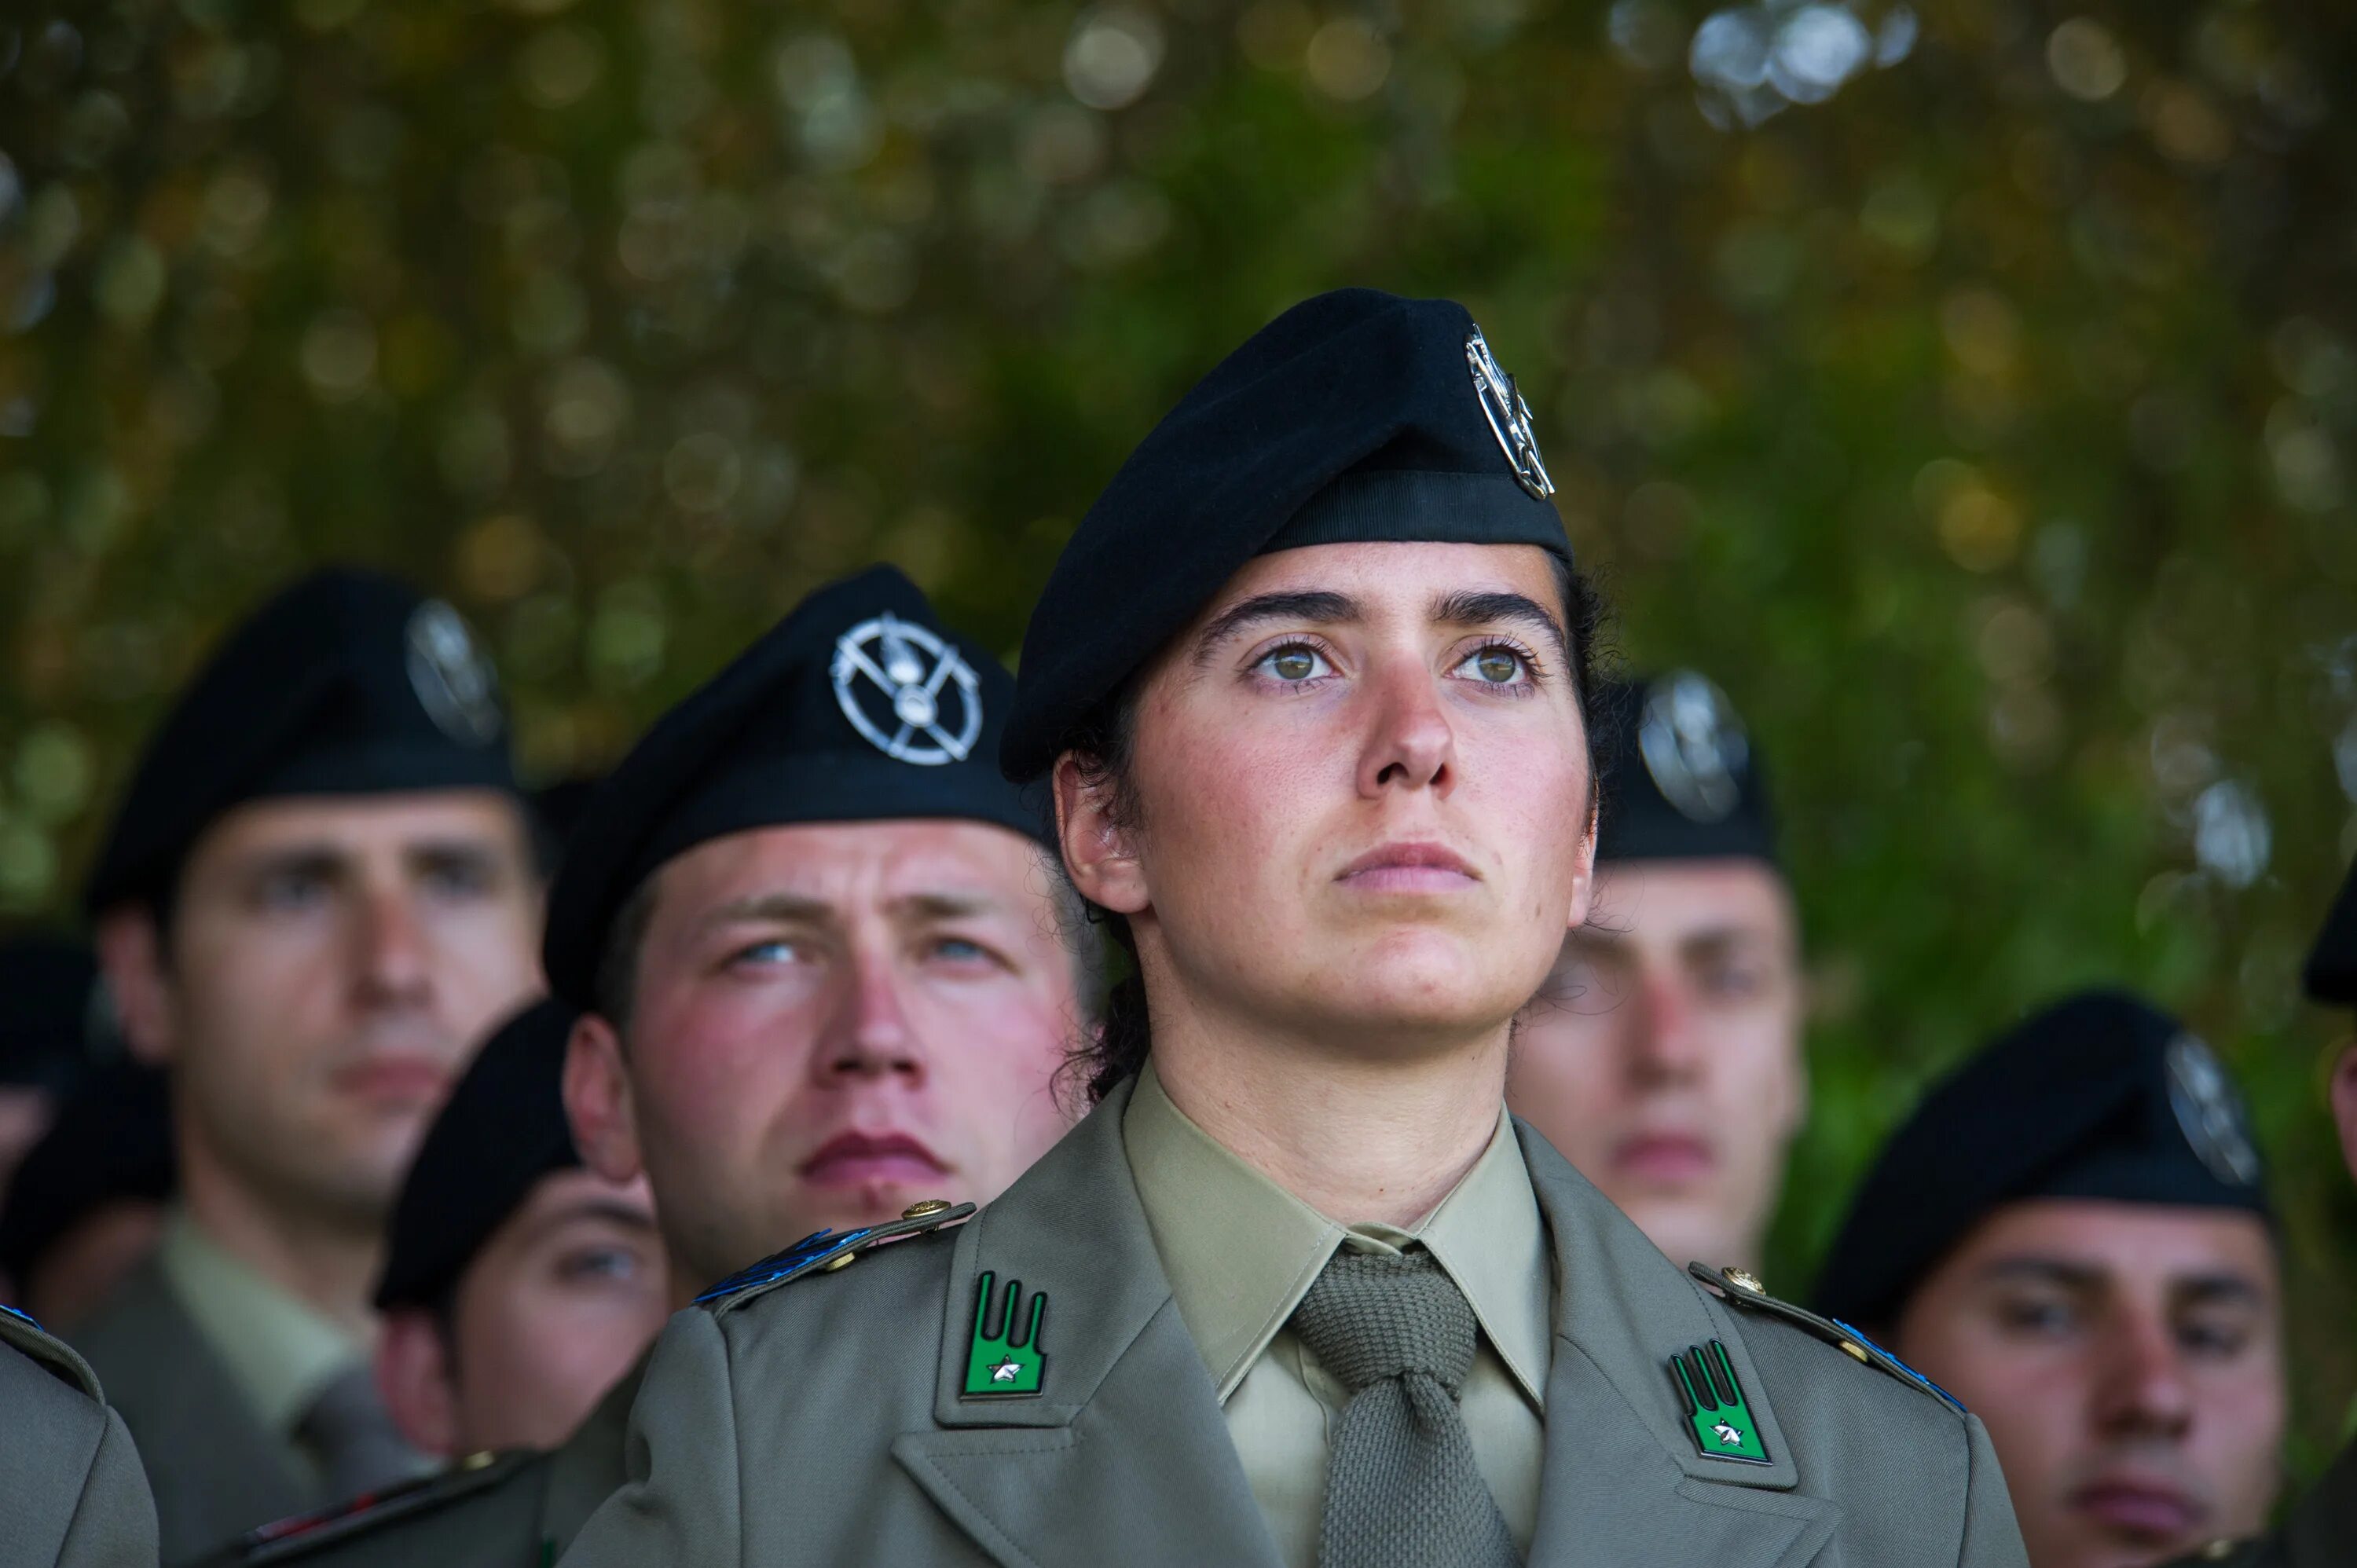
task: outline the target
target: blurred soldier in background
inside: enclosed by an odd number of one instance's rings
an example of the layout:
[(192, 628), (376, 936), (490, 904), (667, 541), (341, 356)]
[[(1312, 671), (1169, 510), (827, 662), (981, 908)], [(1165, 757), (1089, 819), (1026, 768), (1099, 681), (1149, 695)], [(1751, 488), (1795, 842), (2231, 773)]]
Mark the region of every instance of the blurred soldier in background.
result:
[(90, 1062), (89, 1038), (97, 988), (94, 959), (85, 945), (48, 935), (28, 935), (0, 942), (0, 1204), (5, 1202), (14, 1171), (51, 1124), (61, 1103), (78, 1083)]
[(13, 1285), (13, 1299), (53, 1332), (69, 1333), (103, 1302), (156, 1243), (177, 1184), (166, 1074), (155, 1068), (127, 1059), (97, 1067), (64, 1103), (49, 1131), (24, 1159), (17, 1181), (0, 1208), (0, 1277)]
[(1519, 1020), (1510, 1063), (1509, 1101), (1673, 1259), (1756, 1271), (1781, 1188), (1788, 1148), (1804, 1116), (1808, 1084), (1803, 1053), (1803, 992), (1796, 908), (1778, 857), (1765, 785), (1743, 729), (1720, 690), (1700, 674), (1685, 671), (1598, 692), (1600, 794), (1596, 913), (1566, 940), (1560, 963)]
[[(1043, 861), (1044, 816), (994, 766), (1013, 683), (989, 654), (942, 629), (921, 595), (895, 570), (877, 568), (815, 594), (659, 722), (590, 799), (551, 894), (546, 969), (560, 997), (587, 1011), (572, 1031), (563, 1085), (571, 1124), (587, 1165), (609, 1184), (651, 1181), (674, 1307), (732, 1272), (822, 1227), (874, 1227), (931, 1199), (991, 1199), (1065, 1130), (1050, 1080), (1082, 1031), (1087, 964), (1066, 946), (1057, 882)], [(535, 1567), (550, 1562), (625, 1475), (624, 1440), (641, 1362), (554, 1454), (495, 1458), (384, 1502), (254, 1533), (238, 1561)]]
[(385, 1315), (377, 1376), (401, 1432), (419, 1450), (446, 1459), (485, 1450), (553, 1447), (568, 1436), (652, 1340), (671, 1307), (646, 1181), (616, 1182), (584, 1168), (565, 1117), (560, 1081), (574, 1011), (557, 1001), (541, 1001), (506, 1023), (484, 1046), (427, 1133), (396, 1204), (377, 1305)]
[(393, 1197), (420, 1136), (477, 1039), (535, 990), (539, 883), (493, 674), (455, 612), (393, 580), (356, 570), (323, 570), (298, 580), (234, 630), (181, 696), (143, 757), (85, 892), (104, 972), (133, 1051), (169, 1069), (181, 1194), (156, 1252), (76, 1334), (148, 1464), (167, 1562), (251, 1526), (413, 1471), (423, 1462), (395, 1432), (372, 1384), (371, 1299)]
[(156, 1514), (137, 1454), (120, 1417), (107, 1408), (96, 1379), (81, 1358), (19, 1312), (0, 1305), (0, 1568), (153, 1568), (157, 1560)]
[(1826, 1264), (1817, 1304), (1825, 1314), (1877, 1336), (1983, 1418), (2006, 1472), (2034, 1568), (2132, 1568), (2258, 1528), (2276, 1493), (2287, 1411), (2278, 1256), (2260, 1164), (2236, 1091), (2209, 1047), (2174, 1019), (2124, 992), (2079, 993), (2034, 1015), (1936, 1086), (1884, 1149), (1857, 1197)]
[[(2229, 1563), (2233, 1568), (2338, 1568), (2357, 1552), (2357, 1440), (2351, 1442), (2310, 1491), (2293, 1504), (2277, 1529), (2223, 1552), (2213, 1549), (2201, 1553), (2199, 1562)], [(2305, 981), (2309, 996), (2320, 1003), (2339, 1006), (2357, 1005), (2357, 865), (2352, 865), (2306, 966)], [(2352, 1178), (2357, 1178), (2357, 1040), (2341, 1046), (2330, 1080), (2330, 1101), (2344, 1159)]]

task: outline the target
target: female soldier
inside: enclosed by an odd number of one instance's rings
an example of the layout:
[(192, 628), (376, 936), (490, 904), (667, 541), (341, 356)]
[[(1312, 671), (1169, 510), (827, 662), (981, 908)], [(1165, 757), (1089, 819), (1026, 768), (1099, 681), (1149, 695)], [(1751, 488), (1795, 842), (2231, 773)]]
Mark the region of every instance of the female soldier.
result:
[(976, 1219), (853, 1262), (876, 1242), (963, 1216), (963, 1206), (798, 1245), (734, 1281), (667, 1330), (634, 1416), (630, 1481), (591, 1521), (569, 1561), (586, 1563), (1509, 1564), (2020, 1563), (2019, 1536), (1981, 1427), (1871, 1349), (1757, 1294), (1749, 1278), (1689, 1279), (1501, 1104), (1511, 1026), (1587, 904), (1596, 807), (1583, 710), (1595, 609), (1571, 558), (1523, 405), (1460, 306), (1351, 290), (1308, 301), (1265, 328), (1197, 386), (1129, 459), (1069, 545), (1033, 618), (1001, 763), (1018, 780), (1050, 777), (1065, 868), (1135, 957), (1089, 1062), (1095, 1112)]

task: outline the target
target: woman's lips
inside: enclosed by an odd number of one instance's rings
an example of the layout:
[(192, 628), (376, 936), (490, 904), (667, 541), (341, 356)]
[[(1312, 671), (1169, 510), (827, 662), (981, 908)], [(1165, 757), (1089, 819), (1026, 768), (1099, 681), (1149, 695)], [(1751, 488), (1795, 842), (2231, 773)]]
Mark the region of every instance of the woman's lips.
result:
[(1426, 843), (1409, 843), (1383, 845), (1358, 857), (1343, 868), (1336, 881), (1361, 891), (1390, 893), (1426, 893), (1459, 891), (1481, 880), (1468, 862), (1443, 844)]
[(845, 1133), (828, 1141), (800, 1167), (804, 1179), (815, 1187), (851, 1187), (888, 1184), (908, 1185), (935, 1181), (946, 1173), (946, 1166), (920, 1141), (908, 1135)]
[(2206, 1511), (2184, 1491), (2163, 1483), (2115, 1480), (2095, 1482), (2078, 1490), (2071, 1498), (2073, 1509), (2091, 1516), (2115, 1531), (2158, 1544), (2194, 1534)]

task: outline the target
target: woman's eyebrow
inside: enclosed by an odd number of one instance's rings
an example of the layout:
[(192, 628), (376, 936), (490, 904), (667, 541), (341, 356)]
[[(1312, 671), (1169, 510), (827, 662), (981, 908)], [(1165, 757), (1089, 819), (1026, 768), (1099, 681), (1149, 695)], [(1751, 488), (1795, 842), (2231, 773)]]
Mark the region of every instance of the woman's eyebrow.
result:
[(1435, 624), (1469, 628), (1502, 622), (1521, 624), (1545, 636), (1552, 641), (1558, 655), (1569, 658), (1568, 639), (1559, 620), (1541, 605), (1523, 595), (1509, 591), (1460, 590), (1437, 596), (1428, 612)]
[(1212, 620), (1197, 638), (1192, 659), (1199, 665), (1225, 639), (1249, 626), (1275, 620), (1326, 625), (1355, 623), (1364, 618), (1360, 604), (1350, 596), (1333, 591), (1311, 590), (1265, 594), (1243, 600)]

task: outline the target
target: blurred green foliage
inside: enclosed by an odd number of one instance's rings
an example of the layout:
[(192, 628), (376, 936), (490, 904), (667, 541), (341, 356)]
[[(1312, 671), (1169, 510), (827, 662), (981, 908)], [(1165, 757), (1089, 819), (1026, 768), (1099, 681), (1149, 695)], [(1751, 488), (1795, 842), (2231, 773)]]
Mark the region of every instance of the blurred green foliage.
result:
[(2357, 1203), (2319, 1109), (2319, 1070), (2345, 1022), (2302, 1006), (2297, 962), (2357, 837), (2357, 536), (2349, 504), (2357, 395), (2356, 13), (2271, 0), (2110, 0), (2087, 12), (2026, 0), (1570, 4), (877, 0), (781, 7), (680, 0), (27, 1), (0, 26), (0, 910), (60, 914), (145, 728), (209, 639), (281, 576), (328, 556), (387, 564), (450, 593), (495, 643), (535, 775), (591, 768), (813, 584), (882, 555), (1009, 653), (1059, 543), (1131, 443), (1225, 349), (1297, 296), (1352, 282), (1464, 298), (1535, 407), (1577, 544), (1609, 580), (1631, 662), (1701, 667), (1736, 696), (1776, 772), (1813, 950), (1815, 1100), (1769, 1273), (1789, 1290), (1806, 1276), (1857, 1169), (1931, 1073), (2032, 1004), (2078, 982), (2125, 979), (2186, 1012), (2244, 1076), (2283, 1185), (2300, 1365), (2298, 1467), (2311, 1468), (2357, 1379)]

